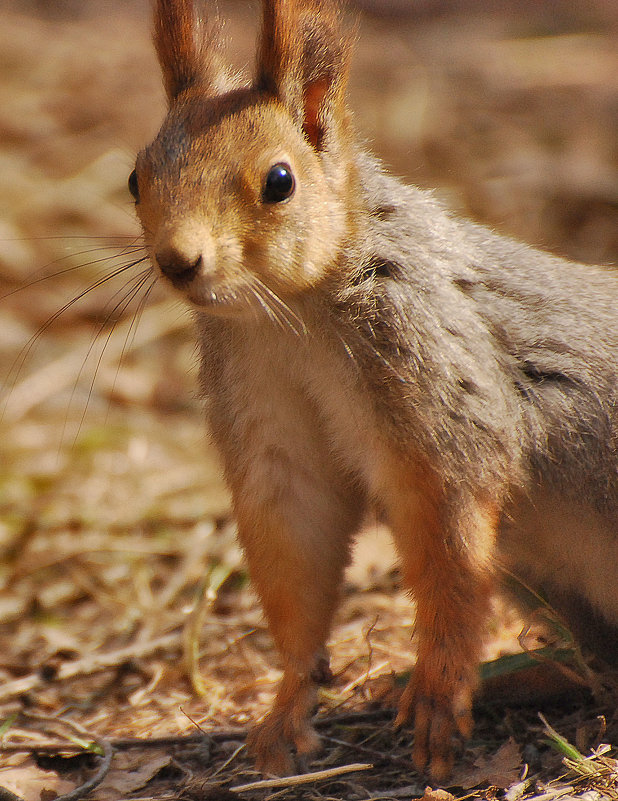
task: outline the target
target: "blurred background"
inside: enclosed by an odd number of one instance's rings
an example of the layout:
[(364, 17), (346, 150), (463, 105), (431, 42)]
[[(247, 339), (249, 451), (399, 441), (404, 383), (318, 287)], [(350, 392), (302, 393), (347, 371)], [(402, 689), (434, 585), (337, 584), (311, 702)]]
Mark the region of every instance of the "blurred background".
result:
[[(185, 730), (193, 725), (177, 711), (180, 702), (190, 705), (202, 676), (209, 702), (196, 704), (194, 714), (212, 723), (245, 721), (248, 699), (262, 709), (270, 696), (277, 667), (234, 542), (227, 495), (203, 427), (195, 380), (196, 354), (188, 313), (142, 273), (138, 233), (126, 184), (136, 153), (156, 132), (165, 109), (161, 83), (150, 42), (150, 12), (147, 0), (3, 0), (0, 4), (0, 405), (0, 684), (10, 684), (49, 665), (72, 663), (98, 650), (106, 652), (171, 636), (162, 656), (150, 660), (144, 674), (124, 670), (101, 706), (102, 678), (42, 687), (36, 701), (52, 711), (79, 700), (82, 719), (99, 730)], [(566, 257), (614, 264), (618, 253), (618, 48), (618, 10), (614, 0), (356, 0), (349, 14), (360, 23), (350, 93), (359, 132), (395, 174), (435, 192), (456, 211)], [(377, 530), (364, 541), (350, 575), (335, 641), (347, 695), (358, 693), (358, 677), (407, 665), (412, 614), (391, 570), (391, 554)], [(252, 64), (258, 10), (255, 2), (220, 0), (230, 60), (240, 67)], [(193, 663), (168, 660), (183, 651), (182, 633), (195, 626), (194, 604), (206, 610), (198, 622), (200, 649)], [(502, 609), (494, 628), (493, 654), (502, 648), (502, 623), (511, 639), (516, 625)], [(10, 691), (0, 701), (14, 703)]]

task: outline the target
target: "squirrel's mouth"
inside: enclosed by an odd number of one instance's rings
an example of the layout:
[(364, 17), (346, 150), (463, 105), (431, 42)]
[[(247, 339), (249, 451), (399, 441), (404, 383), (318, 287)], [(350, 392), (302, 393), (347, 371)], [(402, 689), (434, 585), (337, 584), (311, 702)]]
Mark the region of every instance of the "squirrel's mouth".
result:
[(236, 287), (227, 286), (212, 275), (204, 275), (202, 271), (203, 262), (201, 257), (191, 262), (178, 259), (165, 261), (159, 256), (155, 258), (155, 263), (164, 281), (173, 288), (191, 305), (205, 310), (214, 309), (239, 305), (241, 301), (240, 293)]
[(181, 290), (190, 304), (206, 310), (212, 309), (216, 310), (234, 306), (242, 305), (242, 300), (237, 291), (226, 289), (215, 289), (210, 287), (200, 286), (199, 283), (194, 281), (182, 287), (175, 287)]
[(181, 285), (171, 282), (174, 287), (181, 293), (185, 301), (195, 309), (208, 314), (213, 314), (221, 316), (234, 316), (244, 313), (255, 304), (247, 291), (242, 289), (222, 286), (212, 286), (210, 282), (193, 279)]
[(162, 272), (162, 277), (188, 305), (197, 311), (223, 317), (250, 316), (256, 318), (266, 317), (271, 320), (280, 320), (296, 319), (296, 314), (284, 299), (263, 280), (252, 274), (219, 276), (203, 273), (190, 266), (188, 269)]

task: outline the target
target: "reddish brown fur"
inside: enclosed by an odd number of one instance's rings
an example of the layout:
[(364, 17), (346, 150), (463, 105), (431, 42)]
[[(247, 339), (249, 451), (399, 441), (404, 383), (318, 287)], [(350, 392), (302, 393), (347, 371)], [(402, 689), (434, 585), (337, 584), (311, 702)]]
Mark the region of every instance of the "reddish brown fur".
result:
[(295, 114), (303, 107), (305, 111), (304, 123), (310, 142), (319, 149), (323, 132), (323, 114), (328, 113), (326, 100), (339, 116), (344, 116), (343, 102), (348, 73), (349, 39), (340, 35), (337, 13), (337, 3), (320, 0), (304, 3), (289, 0), (283, 3), (276, 0), (266, 0), (263, 4), (263, 20), (258, 57), (257, 87), (276, 96)]
[(200, 17), (194, 0), (156, 0), (153, 39), (157, 55), (162, 68), (166, 92), (170, 102), (174, 101), (186, 90), (199, 87), (203, 91), (214, 93), (234, 86), (236, 82), (222, 63), (219, 53), (220, 30), (217, 20), (207, 22)]
[[(412, 461), (408, 456), (405, 463), (394, 464), (389, 483), (391, 506), (387, 507), (388, 518), (402, 563), (402, 578), (416, 601), (415, 635), (418, 643), (417, 665), (401, 700), (396, 724), (401, 725), (413, 716), (415, 721), (414, 763), (420, 771), (425, 769), (431, 756), (433, 777), (440, 782), (448, 778), (452, 765), (451, 740), (455, 725), (461, 735), (468, 737), (472, 728), (471, 703), (477, 680), (477, 667), (492, 578), (489, 561), (497, 524), (495, 508), (479, 503), (477, 516), (459, 522), (458, 540), (453, 540), (452, 529), (444, 519), (447, 505), (439, 475), (418, 456)], [(479, 542), (477, 554), (462, 544), (469, 540)]]

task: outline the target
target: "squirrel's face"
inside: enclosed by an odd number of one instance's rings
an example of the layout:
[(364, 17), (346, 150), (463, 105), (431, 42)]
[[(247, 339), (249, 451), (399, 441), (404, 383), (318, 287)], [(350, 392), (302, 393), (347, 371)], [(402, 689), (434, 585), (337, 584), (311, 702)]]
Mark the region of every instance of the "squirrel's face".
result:
[(222, 314), (236, 314), (265, 307), (272, 292), (285, 301), (320, 283), (337, 265), (337, 259), (346, 231), (346, 178), (334, 155), (314, 149), (282, 105), (247, 89), (211, 99), (192, 91), (173, 105), (156, 140), (139, 155), (129, 183), (153, 265), (194, 307)]

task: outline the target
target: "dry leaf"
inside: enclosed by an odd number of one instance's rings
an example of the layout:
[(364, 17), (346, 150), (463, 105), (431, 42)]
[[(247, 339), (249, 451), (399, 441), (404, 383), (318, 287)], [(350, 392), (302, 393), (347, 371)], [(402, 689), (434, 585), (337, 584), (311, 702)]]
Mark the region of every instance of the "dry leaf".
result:
[(62, 778), (54, 771), (43, 770), (37, 767), (33, 760), (29, 758), (17, 767), (13, 767), (6, 769), (0, 769), (0, 786), (18, 795), (25, 801), (42, 801), (43, 793), (59, 795), (65, 794), (75, 789), (75, 783)]
[(449, 792), (445, 790), (441, 789), (435, 789), (435, 790), (430, 787), (426, 787), (423, 797), (420, 801), (454, 801), (454, 796)]
[(468, 789), (483, 784), (487, 784), (504, 789), (520, 779), (522, 761), (519, 747), (511, 737), (507, 742), (503, 745), (490, 757), (481, 756), (475, 762), (473, 767), (456, 775), (453, 780), (453, 784)]
[(110, 771), (103, 782), (97, 790), (97, 801), (114, 801), (144, 787), (160, 770), (169, 765), (171, 758), (170, 754), (163, 754), (159, 753), (147, 756), (142, 752), (135, 751), (115, 754)]

